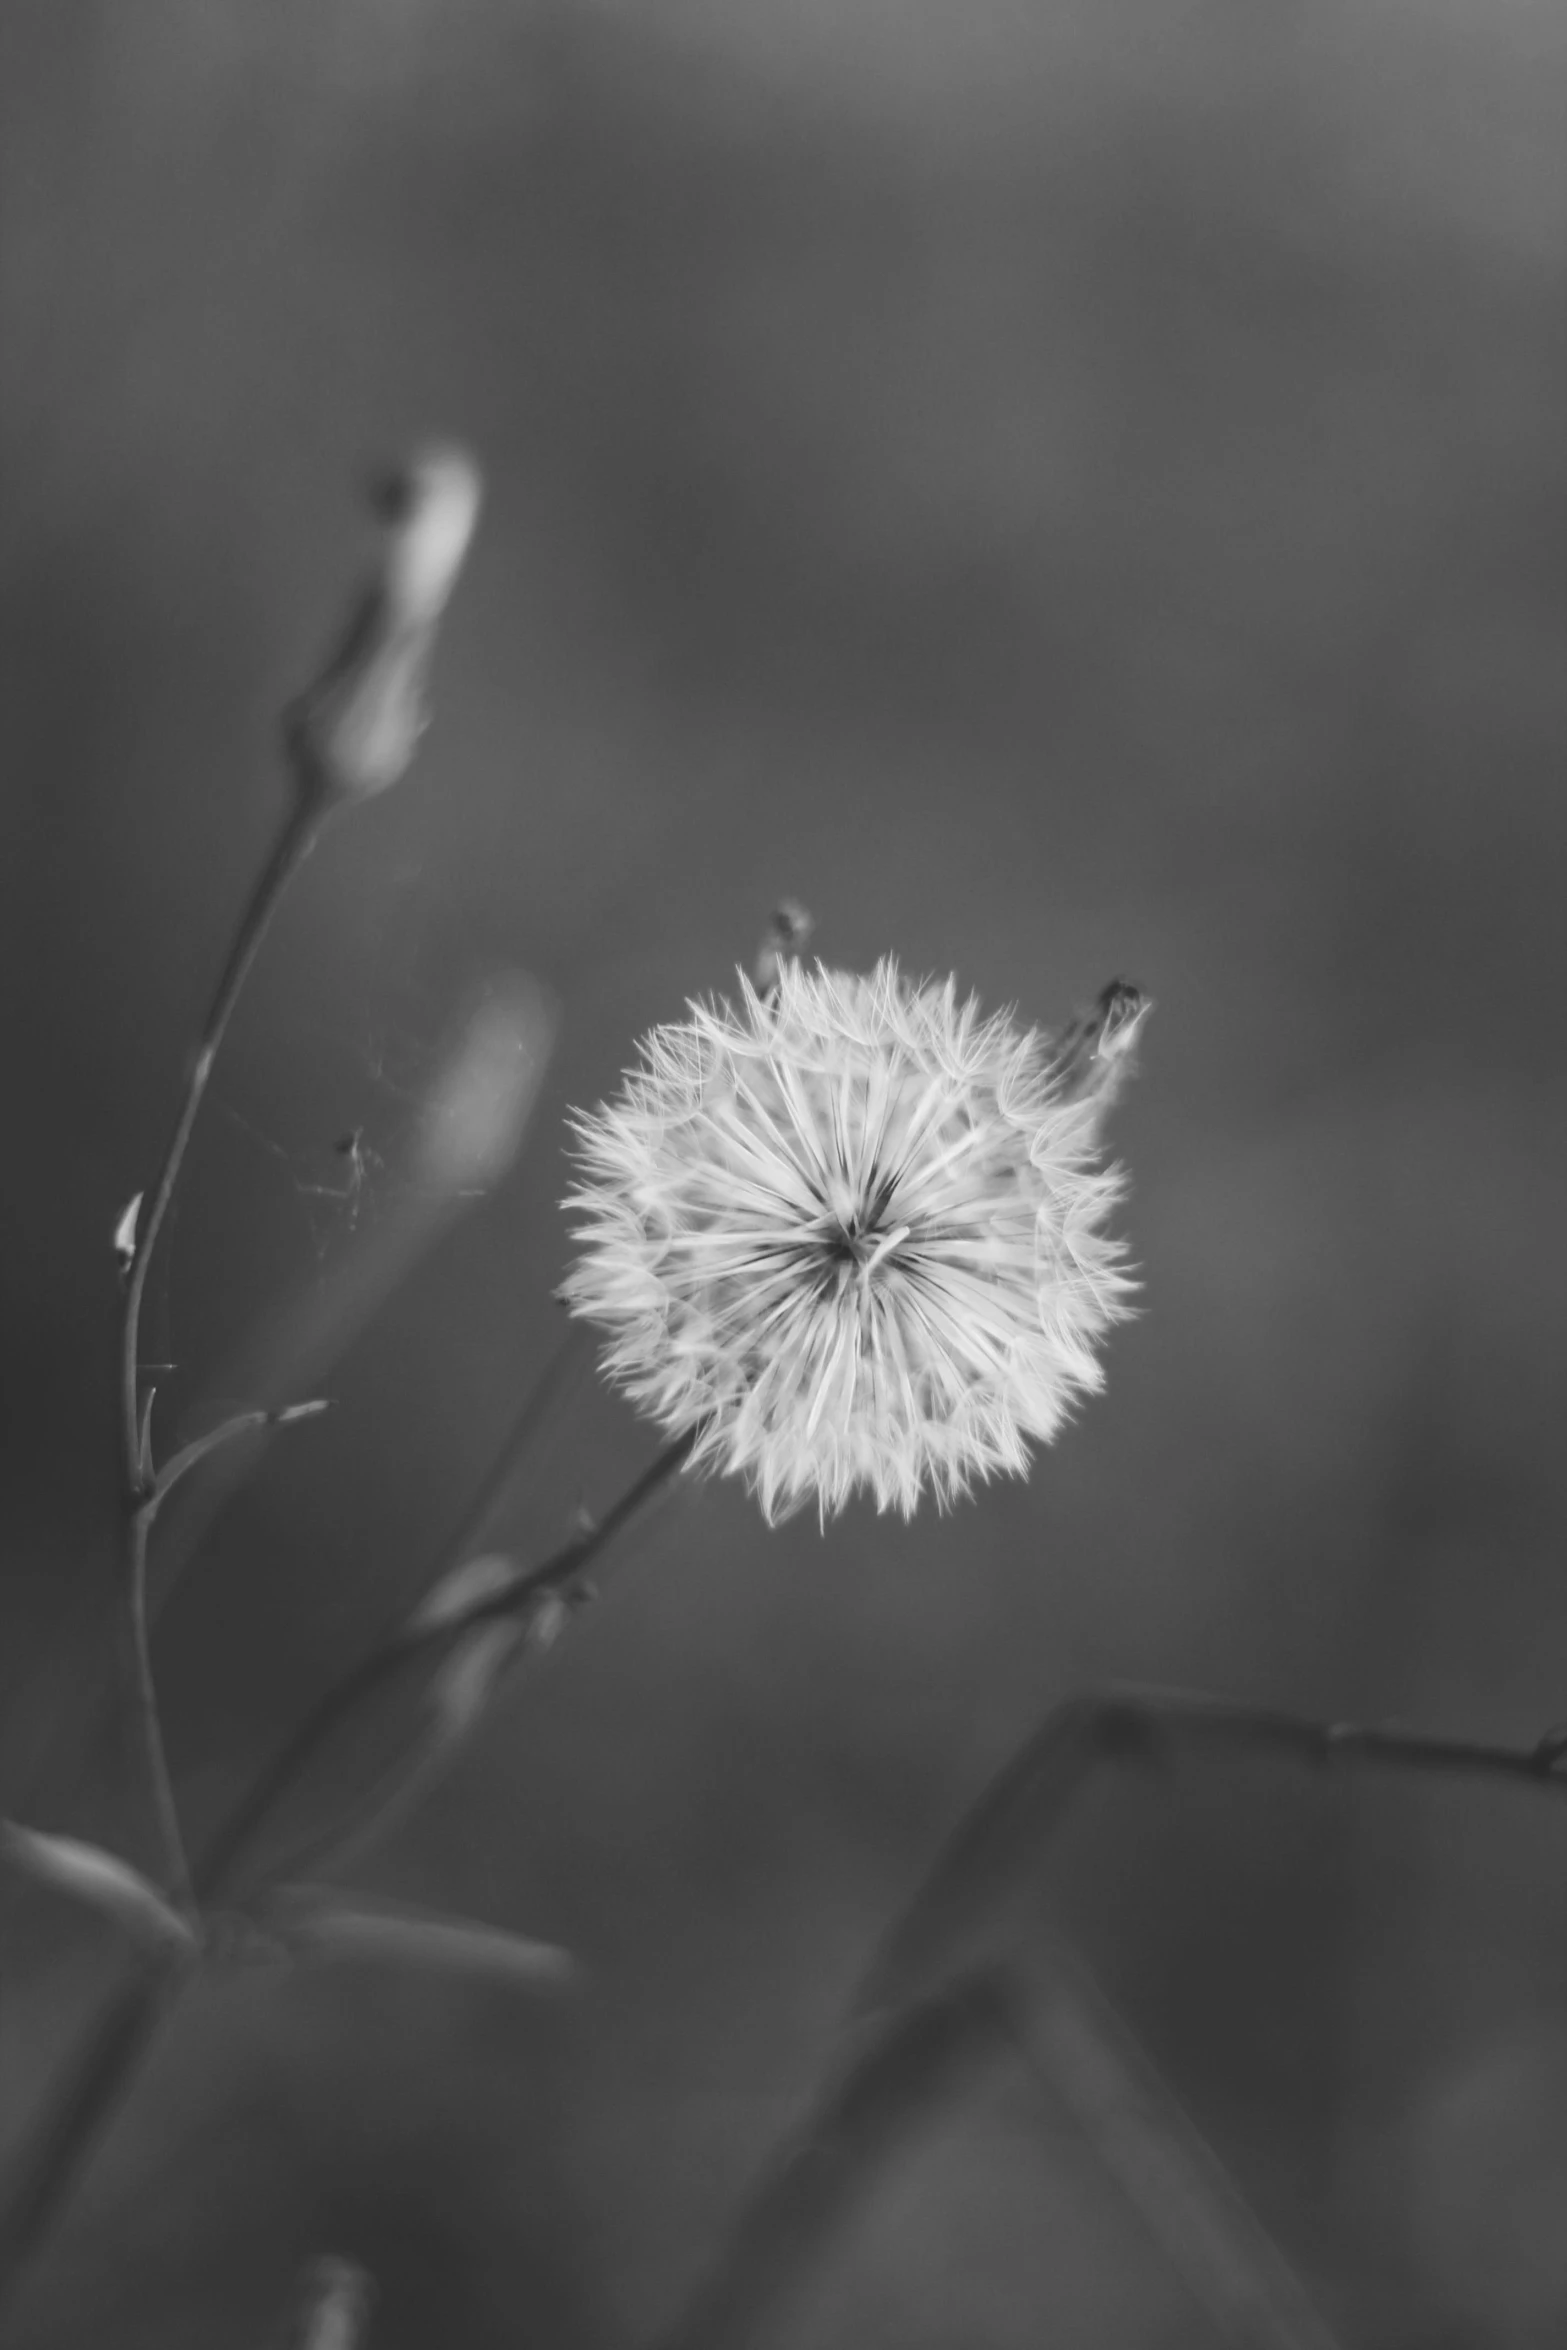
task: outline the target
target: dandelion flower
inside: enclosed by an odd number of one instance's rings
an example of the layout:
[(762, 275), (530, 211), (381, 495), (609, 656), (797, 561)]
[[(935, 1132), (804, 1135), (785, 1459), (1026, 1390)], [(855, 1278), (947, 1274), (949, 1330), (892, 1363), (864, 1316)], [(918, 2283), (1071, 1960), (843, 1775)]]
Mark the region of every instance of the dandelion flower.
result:
[(1064, 1046), (958, 1000), (954, 983), (912, 985), (889, 960), (866, 978), (783, 960), (766, 994), (741, 979), (740, 1002), (693, 1003), (687, 1020), (653, 1030), (617, 1098), (575, 1122), (580, 1182), (568, 1199), (581, 1252), (563, 1292), (573, 1312), (607, 1329), (606, 1372), (672, 1435), (691, 1438), (693, 1462), (746, 1476), (770, 1520), (815, 1497), (824, 1518), (860, 1486), (910, 1515), (926, 1485), (943, 1505), (994, 1472), (1026, 1472), (1030, 1440), (1049, 1440), (1076, 1398), (1102, 1384), (1094, 1345), (1127, 1308), (1122, 1246), (1104, 1228), (1122, 1186), (1100, 1160), (1099, 1125), (1141, 1023), (1143, 1000), (1118, 984)]

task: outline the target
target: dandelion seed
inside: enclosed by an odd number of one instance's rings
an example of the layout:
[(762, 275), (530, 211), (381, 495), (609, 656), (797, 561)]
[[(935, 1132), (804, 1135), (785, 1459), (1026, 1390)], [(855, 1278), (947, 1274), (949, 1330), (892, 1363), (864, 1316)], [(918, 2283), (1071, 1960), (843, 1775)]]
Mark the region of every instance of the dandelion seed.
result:
[(955, 983), (912, 985), (888, 961), (864, 978), (783, 961), (769, 998), (742, 978), (740, 1003), (694, 1003), (689, 1020), (654, 1030), (617, 1098), (576, 1122), (580, 1182), (568, 1199), (582, 1252), (562, 1291), (573, 1312), (607, 1329), (606, 1372), (671, 1434), (694, 1436), (693, 1462), (746, 1476), (770, 1520), (815, 1497), (824, 1518), (860, 1486), (909, 1515), (927, 1484), (942, 1505), (995, 1472), (1026, 1473), (1030, 1440), (1049, 1440), (1076, 1399), (1103, 1382), (1094, 1345), (1128, 1307), (1122, 1245), (1103, 1229), (1122, 1185), (1099, 1155), (1103, 1101), (1060, 1084), (1052, 1041), (957, 1000)]

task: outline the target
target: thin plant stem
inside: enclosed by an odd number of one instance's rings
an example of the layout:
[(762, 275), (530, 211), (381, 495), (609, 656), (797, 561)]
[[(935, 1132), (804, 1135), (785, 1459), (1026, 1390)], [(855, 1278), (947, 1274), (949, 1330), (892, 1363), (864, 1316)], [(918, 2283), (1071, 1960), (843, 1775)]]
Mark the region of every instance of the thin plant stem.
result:
[[(588, 1573), (613, 1540), (670, 1484), (689, 1459), (693, 1440), (683, 1436), (666, 1447), (599, 1521), (505, 1588), (471, 1603), (458, 1618), (430, 1628), (401, 1625), (326, 1692), (287, 1743), (243, 1795), (204, 1851), (197, 1872), (202, 1898), (209, 1903), (228, 1896), (259, 1835), (332, 1736), (422, 1649), (447, 1644), (473, 1628), (507, 1618), (525, 1622), (547, 1601), (585, 1596)], [(355, 1850), (384, 1829), (432, 1774), (417, 1763), (410, 1772), (399, 1772), (385, 1796), (348, 1830), (334, 1830), (289, 1854), (290, 1871), (340, 1863), (349, 1840)]]
[(1399, 1726), (1332, 1721), (1189, 1690), (1114, 1684), (1058, 1703), (989, 1782), (950, 1834), (916, 1891), (878, 1945), (853, 2005), (856, 2015), (897, 2003), (955, 1948), (1007, 1890), (1042, 1859), (1062, 1815), (1090, 1781), (1112, 1766), (1155, 1764), (1177, 1754), (1249, 1754), (1297, 1761), (1327, 1772), (1347, 1767), (1395, 1774), (1485, 1780), (1567, 1796), (1567, 1749), (1551, 1732), (1529, 1745), (1435, 1736)]
[[(35, 2132), (0, 2220), (0, 2308), (64, 2211), (72, 2190), (131, 2089), (192, 1969), (188, 1954), (173, 1953), (143, 1961), (108, 2000)], [(329, 1707), (332, 1715), (319, 1734), (297, 1735), (240, 1801), (197, 1865), (196, 1881), (208, 1906), (225, 1891), (273, 1809), (298, 1781), (327, 1731), (381, 1684), (389, 1662), (402, 1662), (418, 1642), (397, 1646), (393, 1639), (338, 1683), (305, 1727), (306, 1734)], [(604, 1518), (521, 1579), (510, 1595), (513, 1608), (553, 1595), (582, 1594), (587, 1570), (667, 1485), (689, 1457), (690, 1441), (683, 1438), (670, 1446), (628, 1487)], [(463, 1520), (467, 1526), (481, 1525), (504, 1485), (498, 1454)], [(510, 1467), (544, 1406), (536, 1390), (508, 1435)], [(472, 1611), (468, 1621), (492, 1620), (501, 1611), (498, 1601), (485, 1601)], [(564, 1357), (563, 1348), (544, 1376), (550, 1383)]]
[[(944, 1996), (974, 1981), (975, 1952), (996, 1904), (1042, 1856), (1072, 1799), (1107, 1765), (1186, 1751), (1283, 1756), (1315, 1764), (1476, 1779), (1567, 1794), (1567, 1734), (1554, 1730), (1526, 1747), (1434, 1736), (1398, 1727), (1328, 1721), (1185, 1690), (1120, 1686), (1056, 1704), (971, 1806), (872, 1955), (845, 2013), (845, 2061), (829, 2071), (800, 2129), (773, 2160), (704, 2285), (679, 2322), (657, 2338), (660, 2350), (742, 2350), (819, 2253), (825, 2230), (795, 2224), (793, 2186), (814, 2148), (832, 2146), (837, 2112), (904, 2028), (939, 2010)], [(1062, 2017), (1069, 2027), (1073, 2102), (1160, 2241), (1170, 2250), (1179, 2230), (1184, 2273), (1249, 2350), (1331, 2350), (1331, 2340), (1282, 2260), (1240, 2205), (1173, 2098), (1142, 2064), (1139, 2123), (1107, 2144), (1107, 2098), (1125, 2099), (1132, 2072), (1099, 2013), (1091, 2042), (1083, 2035), (1083, 1997), (1064, 2009), (1059, 1964), (1044, 2040), (1031, 2042), (1015, 2018), (1010, 2028), (1035, 2069), (1060, 2072)], [(834, 2215), (846, 2182), (833, 2182)], [(1238, 2311), (1251, 2330), (1234, 2332)]]
[(151, 1510), (140, 1502), (130, 1509), (127, 1528), (126, 1590), (124, 1603), (132, 1697), (138, 1742), (150, 1796), (167, 1891), (181, 1913), (193, 1920), (199, 1912), (169, 1768), (151, 1659), (147, 1603), (147, 1571)]
[(7, 2301), (68, 2202), (99, 2141), (149, 2055), (190, 1971), (191, 1959), (169, 1951), (144, 1963), (107, 1998), (34, 2134), (17, 2185), (0, 2216), (0, 2308)]
[(147, 1600), (148, 1542), (157, 1496), (149, 1426), (144, 1420), (140, 1386), (140, 1322), (150, 1262), (174, 1198), (195, 1122), (238, 997), (287, 884), (314, 842), (320, 823), (320, 805), (302, 792), (295, 795), (243, 909), (187, 1073), (184, 1094), (151, 1195), (139, 1217), (125, 1283), (120, 1332), (120, 1441), (122, 1480), (123, 1563), (121, 1596), (134, 1725), (155, 1824), (164, 1886), (184, 1913), (195, 1915), (195, 1896), (169, 1770), (150, 1652)]
[(150, 1262), (176, 1191), (185, 1156), (214, 1065), (244, 983), (287, 886), (313, 844), (322, 822), (319, 804), (300, 791), (291, 800), (287, 813), (244, 907), (187, 1072), (185, 1090), (157, 1178), (138, 1219), (133, 1253), (126, 1277), (121, 1322), (120, 1365), (120, 1419), (123, 1477), (127, 1492), (139, 1495), (147, 1477), (142, 1455), (139, 1349), (141, 1312)]
[(1221, 2161), (1096, 1979), (1056, 1936), (1036, 1957), (1034, 1996), (1018, 2002), (1014, 2027), (1023, 2064), (1049, 2106), (1070, 2113), (1148, 2233), (1226, 2343), (1238, 2350), (1337, 2350), (1336, 2341), (1292, 2266), (1245, 2202)]

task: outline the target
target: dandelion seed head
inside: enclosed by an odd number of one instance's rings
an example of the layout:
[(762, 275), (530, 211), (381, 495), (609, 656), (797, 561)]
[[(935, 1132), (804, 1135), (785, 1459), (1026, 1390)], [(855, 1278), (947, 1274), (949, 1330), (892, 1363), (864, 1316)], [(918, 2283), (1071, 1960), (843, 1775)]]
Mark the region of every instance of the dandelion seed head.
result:
[(1076, 1399), (1103, 1383), (1095, 1348), (1132, 1290), (1121, 1245), (1105, 1228), (1122, 1183), (1100, 1158), (1101, 1099), (1062, 1084), (1049, 1040), (957, 998), (955, 983), (911, 984), (890, 960), (862, 977), (783, 960), (766, 995), (741, 978), (739, 1002), (694, 1002), (686, 1020), (653, 1030), (615, 1099), (575, 1121), (579, 1183), (568, 1199), (580, 1253), (562, 1291), (572, 1311), (607, 1331), (606, 1372), (670, 1434), (693, 1438), (692, 1462), (745, 1476), (770, 1520), (816, 1498), (824, 1519), (860, 1487), (910, 1515), (927, 1485), (942, 1505), (996, 1472), (1026, 1473), (1031, 1442), (1051, 1439)]

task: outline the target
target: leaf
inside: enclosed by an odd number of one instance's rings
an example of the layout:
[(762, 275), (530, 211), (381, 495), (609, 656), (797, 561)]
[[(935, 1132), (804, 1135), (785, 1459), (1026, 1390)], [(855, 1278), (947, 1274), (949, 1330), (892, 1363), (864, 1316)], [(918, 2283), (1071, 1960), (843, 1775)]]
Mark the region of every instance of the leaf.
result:
[(1056, 1939), (1047, 1946), (1041, 1986), (1022, 2029), (1021, 2045), (1042, 2086), (1075, 2118), (1108, 2173), (1226, 2342), (1241, 2350), (1337, 2350), (1336, 2342), (1285, 2256), (1249, 2208), (1220, 2159), (1090, 1972)]
[(139, 1218), (144, 1196), (144, 1192), (138, 1191), (123, 1210), (114, 1228), (112, 1245), (121, 1271), (128, 1273), (135, 1259)]
[(464, 1634), (432, 1678), (428, 1694), (437, 1738), (443, 1747), (468, 1733), (482, 1713), (507, 1662), (526, 1637), (526, 1628), (512, 1620), (483, 1620)]
[(269, 1901), (261, 1922), (296, 1956), (316, 1960), (334, 1959), (388, 1961), (459, 1972), (536, 1989), (558, 1990), (574, 1975), (570, 1954), (558, 1946), (464, 1918), (326, 1888), (287, 1887)]
[(265, 1429), (286, 1427), (321, 1415), (331, 1408), (330, 1399), (316, 1398), (276, 1409), (256, 1409), (239, 1413), (180, 1448), (166, 1464), (157, 1480), (155, 1502), (161, 1504), (171, 1490), (200, 1463), (239, 1437)]
[(144, 1487), (150, 1486), (154, 1479), (152, 1426), (157, 1389), (150, 1386), (143, 1399), (140, 1415), (137, 1447), (141, 1478)]
[(428, 1591), (406, 1619), (405, 1631), (413, 1636), (426, 1634), (462, 1621), (476, 1609), (495, 1599), (521, 1582), (521, 1571), (513, 1560), (501, 1553), (489, 1553), (468, 1559), (441, 1577)]
[(90, 1843), (31, 1830), (13, 1822), (0, 1822), (0, 1852), (18, 1869), (43, 1884), (97, 1910), (145, 1946), (160, 1951), (195, 1948), (195, 1936), (189, 1923), (142, 1874), (116, 1855)]
[(1083, 1783), (1101, 1761), (1117, 1753), (1146, 1750), (1153, 1734), (1130, 1703), (1089, 1696), (1053, 1706), (1030, 1738), (992, 1778), (952, 1832), (907, 1906), (881, 1942), (852, 2005), (856, 2017), (898, 2006), (960, 1954), (972, 1929), (1014, 1883), (1025, 1864), (1031, 1871), (1040, 1851)]
[(862, 2034), (858, 2053), (809, 2113), (745, 2206), (715, 2269), (682, 2318), (660, 2337), (658, 2350), (743, 2350), (830, 2243), (908, 2137), (999, 2056), (1016, 2052), (1014, 2006), (1010, 1980), (996, 1969), (960, 1977), (932, 1997)]

